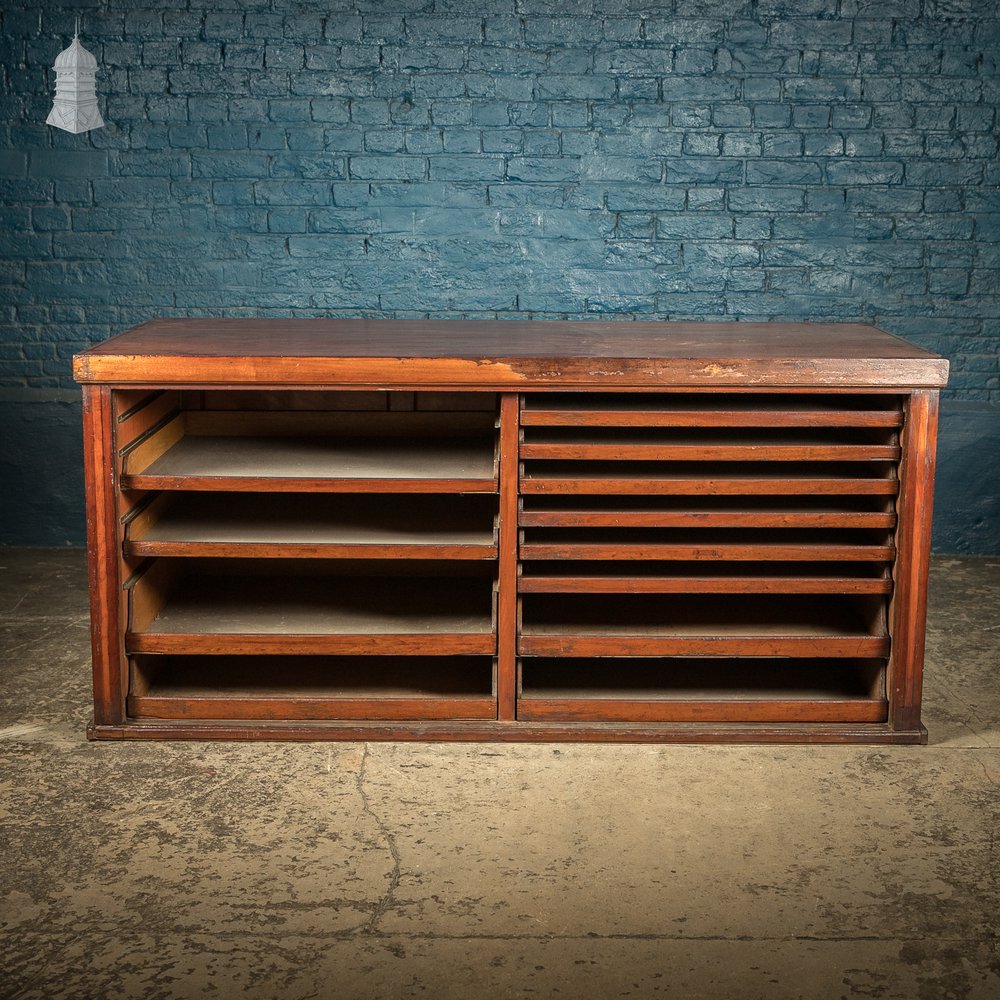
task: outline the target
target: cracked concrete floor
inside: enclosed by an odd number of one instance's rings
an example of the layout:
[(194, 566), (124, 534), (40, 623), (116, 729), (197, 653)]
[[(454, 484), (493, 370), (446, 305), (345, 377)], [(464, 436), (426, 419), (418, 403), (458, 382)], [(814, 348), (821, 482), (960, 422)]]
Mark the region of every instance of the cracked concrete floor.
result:
[(390, 744), (88, 744), (83, 737), (89, 709), (85, 566), (80, 552), (0, 551), (0, 603), (4, 640), (0, 688), (0, 996), (7, 998), (341, 998), (602, 997), (769, 998), (996, 999), (1000, 994), (1000, 898), (995, 839), (1000, 811), (1000, 560), (938, 559), (933, 568), (924, 706), (932, 744), (926, 748)]

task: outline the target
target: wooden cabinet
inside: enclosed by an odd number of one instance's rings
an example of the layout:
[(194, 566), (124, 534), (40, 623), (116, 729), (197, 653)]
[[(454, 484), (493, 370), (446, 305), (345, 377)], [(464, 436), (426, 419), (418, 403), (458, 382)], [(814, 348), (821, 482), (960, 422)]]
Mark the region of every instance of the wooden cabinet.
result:
[(150, 321), (76, 357), (75, 372), (84, 389), (95, 709), (92, 738), (921, 742), (920, 698), (937, 399), (947, 362), (880, 330), (852, 325), (190, 319)]

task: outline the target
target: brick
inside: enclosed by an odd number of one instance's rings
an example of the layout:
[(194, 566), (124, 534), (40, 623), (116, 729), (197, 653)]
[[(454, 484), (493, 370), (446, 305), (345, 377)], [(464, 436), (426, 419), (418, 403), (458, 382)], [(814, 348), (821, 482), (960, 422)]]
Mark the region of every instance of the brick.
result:
[(347, 178), (347, 159), (328, 152), (315, 152), (278, 154), (271, 158), (270, 177), (329, 181)]
[(810, 160), (775, 160), (763, 159), (748, 163), (746, 170), (747, 183), (751, 185), (766, 185), (770, 184), (783, 185), (810, 184), (821, 183), (822, 173), (819, 164)]
[(722, 139), (722, 155), (727, 156), (740, 156), (753, 157), (760, 156), (762, 152), (763, 136), (758, 133), (741, 132), (724, 135)]
[(721, 148), (721, 135), (714, 133), (698, 133), (685, 134), (683, 145), (683, 153), (690, 155), (697, 155), (718, 156)]
[(107, 176), (109, 172), (108, 154), (104, 151), (82, 150), (78, 151), (36, 150), (30, 153), (28, 167), (28, 176), (35, 178), (70, 178)]
[(349, 166), (351, 178), (378, 180), (391, 179), (401, 179), (416, 180), (426, 178), (427, 166), (425, 158), (409, 156), (362, 156), (351, 156)]
[(672, 106), (671, 113), (672, 124), (680, 128), (703, 128), (712, 124), (712, 105), (690, 105), (680, 104)]
[(722, 104), (713, 106), (711, 113), (713, 124), (718, 128), (728, 129), (747, 128), (752, 124), (753, 109), (749, 106), (744, 104)]
[(896, 162), (857, 161), (830, 162), (826, 167), (827, 181), (832, 184), (849, 186), (900, 183), (903, 178), (903, 164)]
[(798, 212), (804, 209), (805, 191), (800, 188), (778, 187), (774, 186), (760, 187), (733, 186), (727, 193), (729, 208), (735, 212)]
[(732, 239), (734, 234), (734, 221), (731, 215), (704, 212), (675, 214), (661, 212), (656, 215), (656, 237), (661, 240), (677, 240)]
[[(528, 182), (552, 182), (571, 181), (580, 177), (581, 165), (578, 157), (531, 157), (515, 156), (508, 159), (507, 176), (509, 180)], [(608, 166), (606, 162), (602, 164), (595, 164), (594, 169), (598, 171)]]
[(319, 181), (301, 181), (270, 180), (255, 182), (254, 187), (255, 202), (259, 205), (306, 205), (315, 206), (329, 204), (332, 196), (330, 184)]
[(615, 84), (613, 78), (609, 76), (563, 75), (549, 75), (538, 79), (533, 88), (533, 96), (538, 100), (557, 99), (568, 99), (607, 100), (615, 95)]
[(740, 183), (743, 179), (743, 163), (739, 160), (706, 157), (701, 159), (684, 159), (668, 158), (665, 162), (667, 183), (674, 184), (723, 183)]
[(206, 153), (191, 154), (191, 173), (196, 178), (217, 178), (221, 179), (238, 178), (261, 178), (267, 175), (268, 159), (265, 155), (242, 152), (238, 154), (228, 153)]

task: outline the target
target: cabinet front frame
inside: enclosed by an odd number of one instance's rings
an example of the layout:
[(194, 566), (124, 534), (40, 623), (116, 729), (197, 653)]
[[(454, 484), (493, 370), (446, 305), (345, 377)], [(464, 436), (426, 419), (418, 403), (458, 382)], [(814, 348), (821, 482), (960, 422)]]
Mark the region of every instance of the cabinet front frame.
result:
[[(258, 385), (253, 390), (399, 391), (492, 392), (499, 394), (499, 522), (496, 720), (486, 722), (401, 720), (256, 723), (246, 722), (130, 719), (126, 713), (130, 671), (124, 638), (128, 628), (127, 588), (141, 560), (124, 556), (124, 513), (131, 504), (120, 488), (120, 432), (130, 433), (134, 414), (129, 404), (144, 393), (168, 389), (248, 389), (238, 385), (188, 386), (86, 384), (82, 386), (94, 700), (94, 717), (87, 736), (97, 739), (387, 739), (678, 742), (724, 741), (729, 742), (926, 743), (926, 731), (919, 721), (938, 396), (938, 389), (903, 390), (893, 387), (752, 388), (662, 387), (660, 391), (699, 393), (770, 392), (835, 395), (864, 393), (901, 396), (904, 410), (893, 571), (894, 588), (888, 610), (891, 647), (886, 670), (889, 717), (886, 723), (863, 724), (679, 723), (607, 722), (556, 723), (517, 721), (517, 580), (520, 570), (517, 548), (518, 481), (521, 395), (535, 391), (602, 392), (594, 386), (511, 388), (505, 385), (459, 386), (445, 382), (433, 385)], [(655, 390), (645, 386), (613, 386), (613, 392), (648, 393)]]

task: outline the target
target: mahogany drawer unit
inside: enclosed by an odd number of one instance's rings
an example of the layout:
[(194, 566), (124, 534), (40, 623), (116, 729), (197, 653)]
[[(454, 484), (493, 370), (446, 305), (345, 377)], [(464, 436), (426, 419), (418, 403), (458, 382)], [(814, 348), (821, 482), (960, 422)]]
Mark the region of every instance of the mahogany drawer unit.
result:
[(855, 324), (397, 320), (166, 319), (150, 321), (77, 355), (73, 370), (83, 389), (94, 691), (93, 739), (377, 739), (924, 743), (920, 705), (938, 394), (947, 379), (947, 361), (879, 329)]

